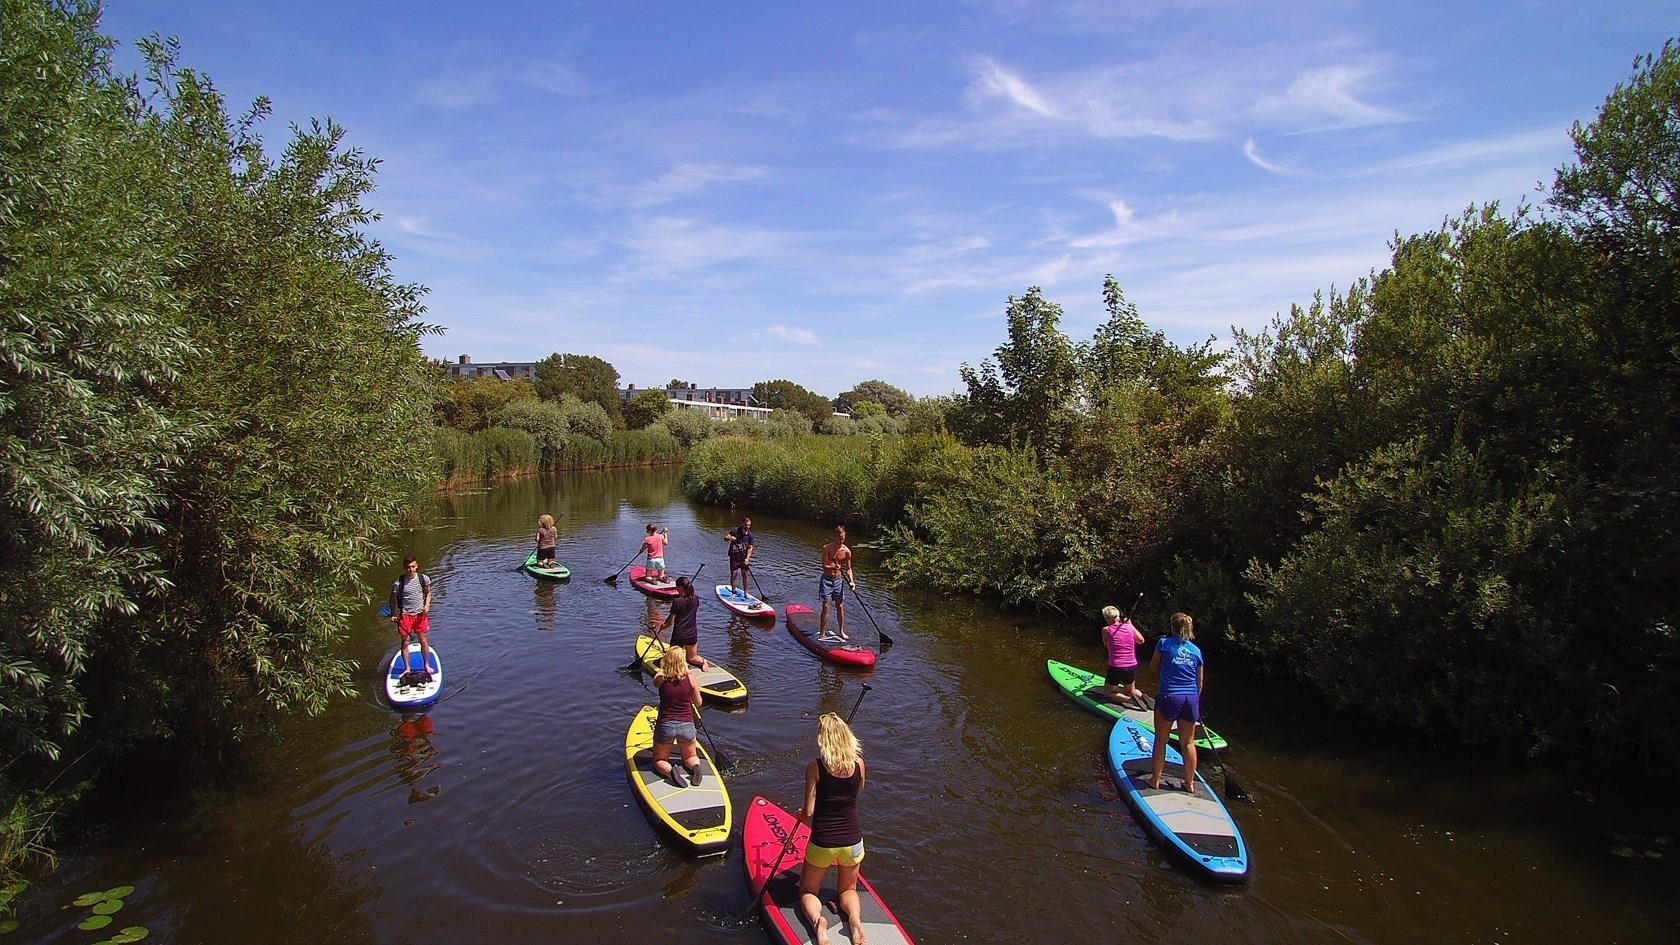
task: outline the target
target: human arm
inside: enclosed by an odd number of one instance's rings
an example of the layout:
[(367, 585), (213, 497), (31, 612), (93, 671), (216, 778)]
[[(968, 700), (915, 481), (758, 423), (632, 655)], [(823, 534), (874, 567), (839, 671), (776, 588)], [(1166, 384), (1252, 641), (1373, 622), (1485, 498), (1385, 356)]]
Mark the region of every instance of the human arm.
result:
[(866, 785), (867, 777), (866, 764), (860, 756), (857, 762), (859, 778), (859, 792), (861, 793)]
[(692, 673), (687, 678), (690, 684), (692, 697), (692, 705), (696, 708), (703, 706), (703, 696), (699, 685)]
[(1201, 693), (1205, 685), (1205, 665), (1199, 665), (1197, 672), (1197, 687), (1198, 697)]
[(392, 590), (388, 607), (390, 614), (390, 618), (393, 623), (400, 623), (400, 615), (401, 611), (400, 602), (400, 594), (398, 588), (399, 585), (394, 584)]
[(431, 581), (428, 578), (425, 582), (423, 590), (423, 600), (421, 614), (429, 614), (429, 612), (432, 600), (433, 586)]
[(797, 820), (808, 824), (814, 815), (814, 809), (816, 801), (818, 780), (817, 762), (813, 761), (808, 763), (805, 774), (805, 796), (803, 804), (797, 816)]

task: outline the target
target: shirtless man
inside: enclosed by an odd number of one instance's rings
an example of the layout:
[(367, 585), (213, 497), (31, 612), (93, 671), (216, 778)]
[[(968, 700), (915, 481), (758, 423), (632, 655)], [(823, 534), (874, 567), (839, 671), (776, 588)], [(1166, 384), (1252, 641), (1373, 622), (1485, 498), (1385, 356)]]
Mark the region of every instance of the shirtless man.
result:
[(836, 526), (834, 540), (822, 547), (822, 575), (819, 585), (819, 598), (821, 602), (821, 611), (819, 619), (819, 640), (827, 636), (826, 627), (831, 601), (836, 611), (838, 639), (849, 639), (844, 626), (845, 621), (844, 592), (847, 585), (855, 592), (855, 579), (852, 569), (852, 551), (846, 544), (846, 530), (844, 526)]

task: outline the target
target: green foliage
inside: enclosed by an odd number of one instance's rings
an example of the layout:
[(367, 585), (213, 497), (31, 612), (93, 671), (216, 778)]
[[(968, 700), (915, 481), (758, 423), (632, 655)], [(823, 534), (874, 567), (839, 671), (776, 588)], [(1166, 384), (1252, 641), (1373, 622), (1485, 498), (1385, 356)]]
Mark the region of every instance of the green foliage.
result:
[(701, 412), (684, 409), (672, 409), (648, 429), (653, 430), (664, 429), (680, 443), (683, 448), (690, 449), (713, 433), (717, 425)]
[(759, 406), (775, 409), (788, 409), (801, 413), (813, 424), (832, 414), (834, 409), (829, 399), (817, 394), (790, 380), (781, 379), (755, 383), (752, 393)]
[(969, 444), (1006, 444), (1017, 442), (1030, 445), (1043, 462), (1062, 448), (1079, 376), (1078, 352), (1058, 327), (1062, 314), (1061, 308), (1043, 297), (1041, 288), (1033, 286), (1021, 297), (1010, 296), (1005, 314), (1009, 339), (995, 350), (995, 362), (987, 359), (977, 371), (965, 363), (958, 370), (968, 392), (947, 418), (954, 432)]
[[(813, 421), (805, 414), (791, 408), (776, 408), (762, 425), (764, 435), (777, 437), (799, 436), (813, 432)], [(756, 424), (756, 421), (734, 421), (741, 423)]]
[(614, 427), (611, 415), (597, 403), (582, 400), (568, 396), (562, 399), (560, 406), (571, 434), (590, 438), (600, 442), (605, 442), (611, 437)]
[(947, 415), (959, 404), (959, 397), (926, 397), (917, 399), (908, 410), (903, 420), (905, 428), (903, 432), (911, 434), (930, 434), (947, 432)]
[(620, 410), (620, 399), (618, 391), (619, 372), (608, 362), (593, 355), (555, 353), (536, 363), (535, 370), (535, 386), (538, 396), (544, 400), (557, 402), (567, 395), (600, 406), (610, 418), (617, 418)]
[(851, 413), (855, 416), (862, 416), (861, 408), (863, 403), (872, 403), (891, 416), (901, 418), (908, 414), (915, 401), (914, 397), (907, 392), (887, 382), (880, 380), (866, 380), (835, 397), (834, 410)]
[(481, 376), (446, 380), (442, 383), (436, 414), (436, 422), (441, 425), (469, 432), (478, 432), (492, 425), (497, 414), (512, 403), (536, 399), (535, 385), (530, 381), (521, 379), (504, 381), (497, 378)]
[[(908, 425), (906, 421), (886, 414), (865, 416), (855, 423), (855, 432), (868, 435), (894, 435), (904, 433)], [(935, 430), (924, 430), (923, 432), (939, 432)]]
[(855, 435), (858, 431), (858, 423), (849, 417), (837, 414), (831, 414), (815, 424), (817, 432), (827, 435)]
[(654, 390), (639, 391), (624, 407), (624, 418), (627, 429), (640, 430), (652, 424), (673, 408), (664, 391)]
[(691, 382), (676, 378), (674, 378), (667, 383), (665, 390), (682, 388), (685, 389), (691, 387)]
[(566, 411), (558, 404), (534, 399), (516, 401), (501, 409), (495, 416), (496, 426), (529, 432), (539, 448), (540, 464), (546, 467), (560, 467), (572, 429)]
[(523, 430), (500, 427), (493, 427), (479, 433), (469, 434), (447, 428), (436, 429), (434, 447), (443, 482), (457, 485), (490, 481), (539, 469), (543, 453), (535, 437)]
[[(873, 416), (885, 416), (887, 412), (885, 407), (876, 401), (866, 400), (858, 400), (850, 403), (849, 408), (852, 416), (857, 419)], [(848, 409), (838, 407), (836, 409)]]

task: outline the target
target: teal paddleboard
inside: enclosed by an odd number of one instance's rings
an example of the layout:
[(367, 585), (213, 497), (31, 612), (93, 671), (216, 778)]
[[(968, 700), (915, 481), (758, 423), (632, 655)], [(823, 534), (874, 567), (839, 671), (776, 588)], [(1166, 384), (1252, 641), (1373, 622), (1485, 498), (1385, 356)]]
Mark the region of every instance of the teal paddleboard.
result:
[[(1144, 730), (1153, 734), (1154, 711), (1126, 707), (1086, 693), (1093, 688), (1101, 689), (1104, 685), (1104, 677), (1055, 660), (1047, 660), (1047, 669), (1052, 681), (1065, 696), (1089, 711), (1113, 720), (1128, 718), (1142, 726)], [(1230, 750), (1224, 738), (1205, 726), (1201, 726), (1202, 735), (1195, 740), (1199, 748), (1210, 750)], [(1177, 736), (1176, 731), (1170, 734), (1169, 742), (1176, 744)]]
[(530, 574), (537, 577), (550, 580), (564, 580), (570, 578), (570, 570), (556, 561), (552, 567), (545, 567), (537, 565), (537, 556), (534, 550), (526, 560), (523, 566), (524, 570)]

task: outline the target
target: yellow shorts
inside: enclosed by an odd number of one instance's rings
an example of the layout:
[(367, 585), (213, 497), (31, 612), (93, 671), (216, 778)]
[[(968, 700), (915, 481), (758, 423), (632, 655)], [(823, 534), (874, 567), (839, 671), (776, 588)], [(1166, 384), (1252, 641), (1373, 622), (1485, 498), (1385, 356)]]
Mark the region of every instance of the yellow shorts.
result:
[(824, 869), (837, 863), (841, 866), (850, 868), (859, 866), (865, 855), (864, 843), (861, 839), (858, 843), (847, 847), (823, 847), (815, 845), (806, 845), (805, 863)]

